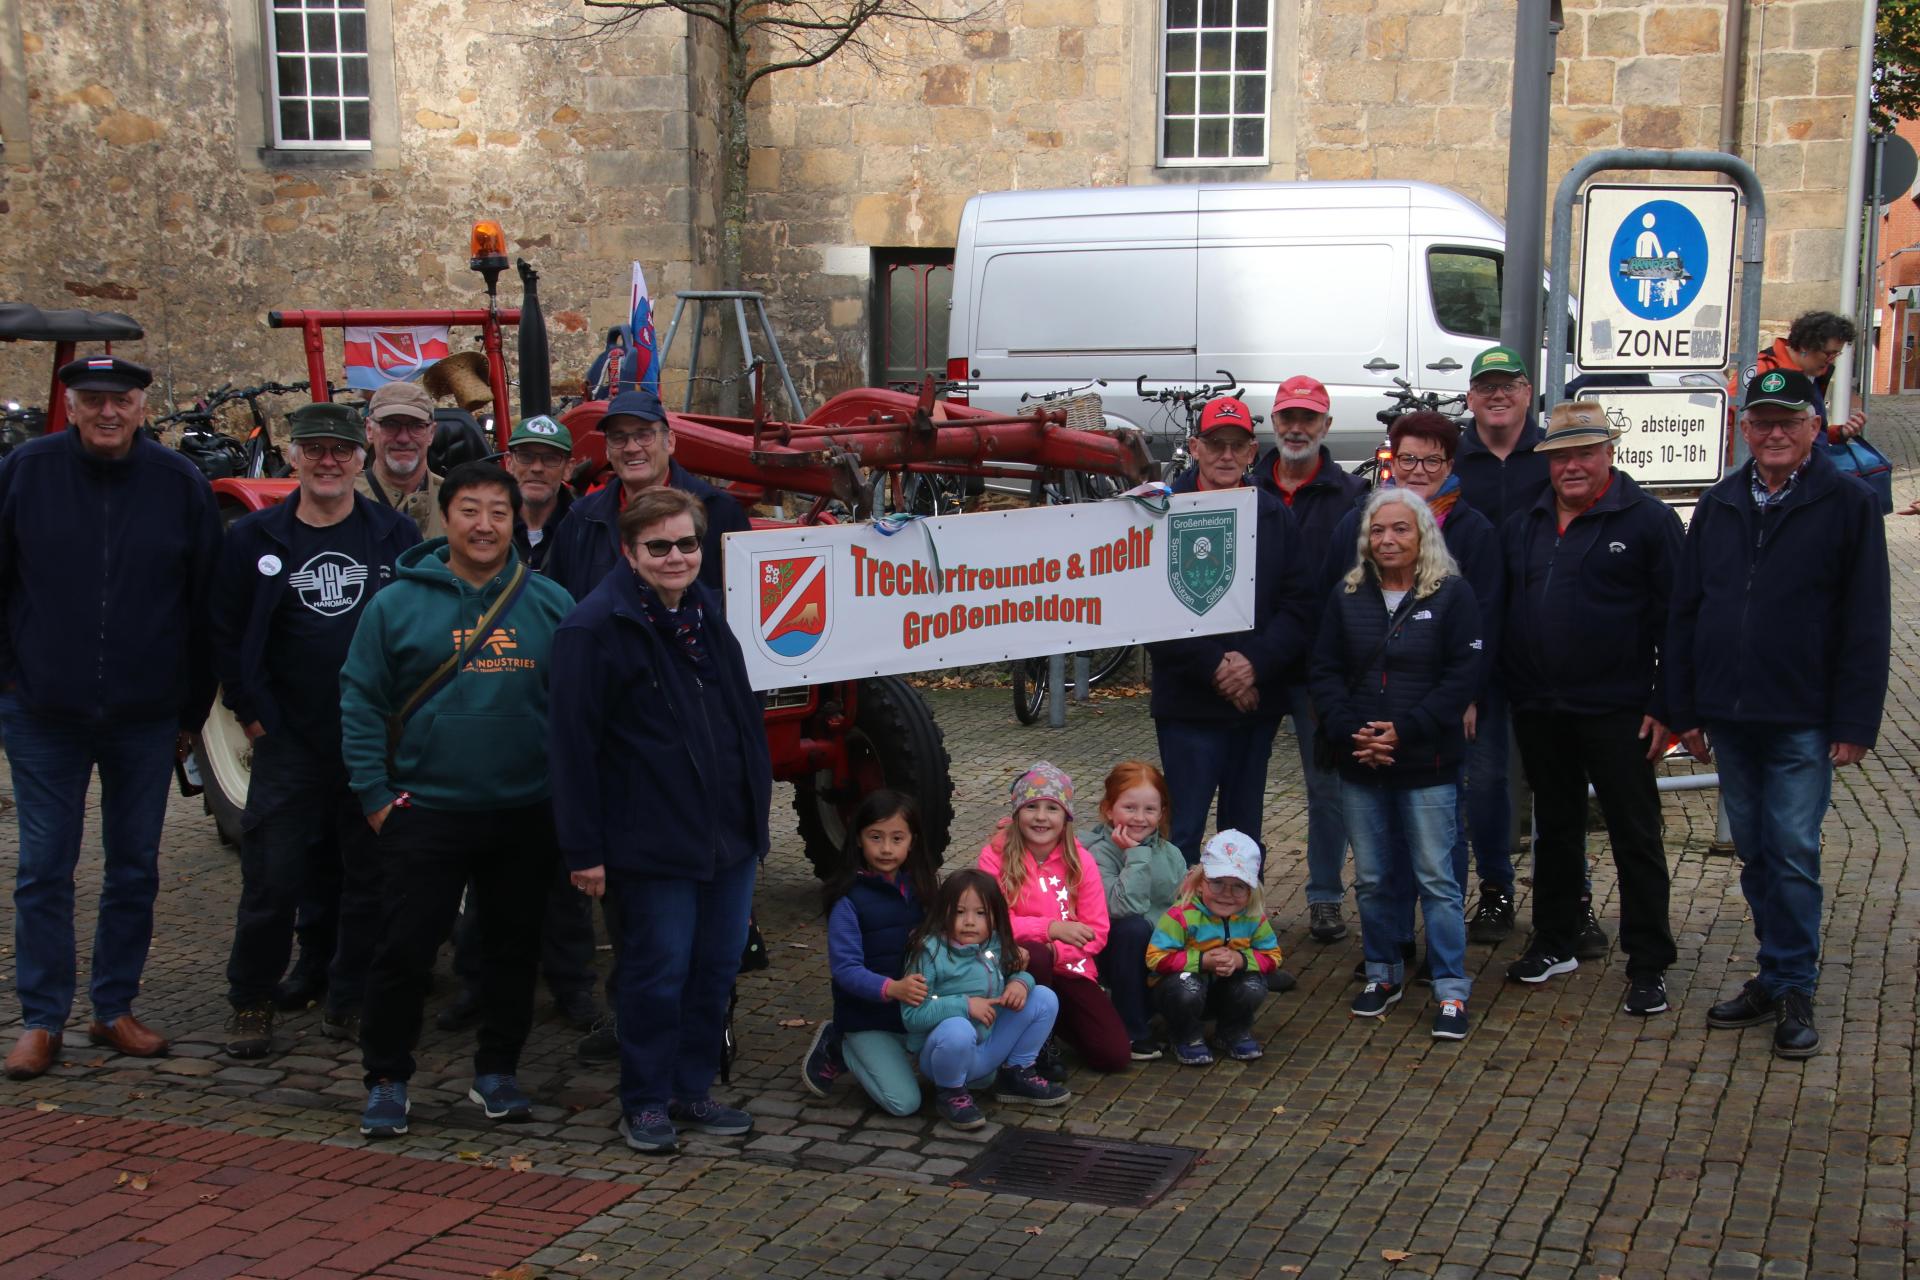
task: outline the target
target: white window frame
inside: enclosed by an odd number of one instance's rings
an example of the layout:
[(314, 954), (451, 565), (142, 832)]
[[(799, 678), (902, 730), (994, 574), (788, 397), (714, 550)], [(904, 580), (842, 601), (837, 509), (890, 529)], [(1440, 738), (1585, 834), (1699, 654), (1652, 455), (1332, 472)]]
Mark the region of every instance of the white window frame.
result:
[[(1266, 43), (1266, 59), (1259, 71), (1263, 78), (1264, 90), (1260, 97), (1261, 145), (1257, 155), (1217, 157), (1169, 157), (1166, 152), (1166, 133), (1168, 121), (1168, 87), (1174, 77), (1194, 81), (1194, 113), (1175, 113), (1173, 119), (1194, 119), (1196, 132), (1195, 147), (1198, 151), (1198, 129), (1200, 120), (1225, 118), (1228, 122), (1228, 150), (1231, 146), (1233, 122), (1255, 118), (1252, 113), (1199, 113), (1199, 83), (1204, 73), (1200, 66), (1200, 36), (1205, 32), (1223, 30), (1198, 25), (1204, 17), (1207, 0), (1195, 0), (1195, 27), (1177, 29), (1179, 34), (1192, 34), (1195, 42), (1194, 71), (1170, 71), (1168, 53), (1170, 38), (1176, 32), (1169, 29), (1169, 0), (1159, 0), (1159, 41), (1157, 51), (1155, 154), (1159, 168), (1268, 167), (1273, 139), (1272, 104), (1277, 33), (1274, 28), (1274, 0), (1265, 0), (1265, 20), (1263, 28), (1237, 25), (1241, 0), (1232, 0), (1236, 23), (1230, 30), (1237, 38), (1240, 33), (1262, 32)], [(1228, 67), (1225, 74), (1253, 74), (1253, 70)]]
[[(375, 108), (371, 22), (368, 0), (334, 0), (330, 5), (309, 7), (313, 0), (263, 0), (263, 38), (269, 66), (269, 126), (275, 151), (372, 152), (377, 128), (373, 119)], [(336, 51), (325, 55), (343, 63), (338, 94), (312, 95), (311, 54), (304, 47), (283, 56), (305, 58), (308, 66), (307, 93), (283, 95), (280, 83), (280, 60), (282, 55), (277, 45), (277, 16), (290, 13), (332, 15), (335, 23)], [(312, 101), (339, 102), (344, 126), (345, 107), (348, 102), (366, 102), (368, 114), (368, 137), (364, 139), (286, 139), (282, 134), (281, 106), (288, 98), (308, 103), (310, 127)], [(361, 12), (364, 49), (355, 54), (339, 52), (339, 14), (343, 12)], [(367, 65), (367, 89), (364, 94), (348, 95), (344, 83), (344, 59), (357, 55)]]

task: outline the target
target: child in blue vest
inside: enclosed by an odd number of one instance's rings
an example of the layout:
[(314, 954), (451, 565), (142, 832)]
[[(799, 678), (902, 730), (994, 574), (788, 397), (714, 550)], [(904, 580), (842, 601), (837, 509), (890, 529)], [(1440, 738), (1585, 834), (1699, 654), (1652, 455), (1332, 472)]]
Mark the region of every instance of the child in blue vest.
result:
[(869, 794), (855, 811), (844, 851), (845, 867), (822, 891), (828, 923), (828, 955), (832, 981), (833, 1018), (820, 1027), (803, 1065), (803, 1081), (811, 1093), (824, 1098), (842, 1072), (850, 1072), (877, 1104), (895, 1116), (911, 1115), (920, 1108), (921, 1093), (907, 1048), (901, 1010), (922, 1004), (929, 994), (924, 976), (904, 974), (909, 938), (922, 924), (937, 887), (936, 867), (922, 845), (917, 807), (910, 797), (884, 788)]
[(919, 1053), (922, 1070), (935, 1087), (938, 1114), (957, 1129), (978, 1129), (987, 1122), (969, 1092), (969, 1081), (992, 1077), (996, 1099), (1049, 1106), (1067, 1101), (1067, 1088), (1040, 1075), (1033, 1066), (1059, 1011), (1058, 997), (1025, 972), (1025, 956), (1015, 941), (1007, 903), (993, 876), (975, 868), (955, 872), (942, 883), (927, 919), (909, 944), (908, 973), (925, 979), (927, 999), (902, 1010), (908, 1049)]

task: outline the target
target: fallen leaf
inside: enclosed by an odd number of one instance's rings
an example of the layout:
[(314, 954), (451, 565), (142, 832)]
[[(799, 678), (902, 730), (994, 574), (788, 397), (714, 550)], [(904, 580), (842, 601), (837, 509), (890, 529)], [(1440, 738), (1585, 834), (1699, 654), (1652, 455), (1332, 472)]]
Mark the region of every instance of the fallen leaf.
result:
[(1407, 1260), (1413, 1256), (1409, 1251), (1393, 1249), (1383, 1249), (1380, 1254), (1384, 1260), (1396, 1263)]
[(1283, 1264), (1278, 1269), (1280, 1272), (1288, 1274), (1297, 1274), (1301, 1273), (1303, 1269), (1301, 1266), (1292, 1264)]
[(35, 1111), (44, 1113), (56, 1111), (60, 1109), (59, 1104), (41, 1101), (35, 1104)]
[(1025, 1234), (1033, 1236), (1039, 1236), (1043, 1234), (1043, 1228), (1039, 1226), (1029, 1226), (1024, 1229)]
[(509, 1160), (509, 1170), (515, 1172), (527, 1172), (533, 1170), (534, 1162), (530, 1156), (522, 1155), (512, 1155)]
[(785, 944), (788, 948), (795, 949), (813, 949), (810, 944), (799, 942), (789, 942)]
[(582, 1262), (595, 1262), (600, 1261), (599, 1255), (591, 1252), (585, 1252), (577, 1256), (575, 1261)]
[(211, 1202), (217, 1199), (219, 1193), (207, 1193), (203, 1194), (199, 1197), (199, 1201), (203, 1203)]
[(123, 1171), (118, 1176), (114, 1186), (120, 1186), (126, 1184), (129, 1179), (129, 1174)]
[(482, 1159), (482, 1152), (474, 1150), (460, 1150), (455, 1153), (458, 1159), (464, 1161), (478, 1161)]
[(1284, 1105), (1277, 1105), (1272, 1110), (1272, 1115), (1279, 1116), (1286, 1114), (1286, 1109)]
[(480, 1162), (479, 1167), (490, 1170), (498, 1167), (497, 1161), (493, 1159), (487, 1159)]
[(148, 1095), (143, 1091), (131, 1091), (128, 1096), (130, 1100), (144, 1100)]
[(784, 1028), (794, 1028), (805, 1027), (813, 1024), (810, 1020), (802, 1018), (780, 1019), (777, 1025)]
[(130, 1184), (134, 1191), (146, 1191), (150, 1185), (150, 1176), (144, 1173), (139, 1173), (132, 1176)]

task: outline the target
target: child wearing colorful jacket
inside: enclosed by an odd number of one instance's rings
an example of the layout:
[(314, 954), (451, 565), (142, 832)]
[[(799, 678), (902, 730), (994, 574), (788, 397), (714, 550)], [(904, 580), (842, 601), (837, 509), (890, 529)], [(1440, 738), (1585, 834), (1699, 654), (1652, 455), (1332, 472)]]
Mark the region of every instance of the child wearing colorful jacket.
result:
[(1282, 955), (1260, 893), (1261, 850), (1249, 836), (1231, 829), (1215, 835), (1205, 847), (1200, 864), (1189, 873), (1172, 908), (1161, 916), (1147, 948), (1147, 964), (1153, 975), (1154, 1003), (1167, 1025), (1177, 1058), (1184, 1065), (1205, 1066), (1214, 1060), (1203, 1033), (1206, 1019), (1215, 1019), (1216, 1039), (1235, 1060), (1252, 1061), (1264, 1055), (1251, 1027), (1267, 991), (1266, 975), (1279, 967)]
[[(1096, 862), (1075, 838), (1072, 827), (1073, 783), (1067, 774), (1044, 760), (1033, 765), (1013, 783), (1013, 820), (981, 849), (976, 865), (995, 879), (1010, 907), (1014, 939), (1029, 952), (1028, 967), (1037, 983), (1052, 990), (1060, 1002), (1059, 1034), (1090, 1068), (1108, 1073), (1123, 1070), (1131, 1062), (1128, 1033), (1112, 1001), (1098, 984), (1098, 957), (1108, 941), (1109, 925), (1104, 886)], [(1044, 1056), (1041, 1068), (1053, 1079), (1065, 1079), (1052, 1054)]]
[(1181, 850), (1170, 839), (1170, 797), (1163, 773), (1149, 761), (1129, 760), (1117, 765), (1106, 778), (1100, 813), (1102, 822), (1094, 827), (1088, 847), (1100, 871), (1110, 923), (1109, 941), (1099, 957), (1100, 975), (1127, 1031), (1133, 1061), (1157, 1060), (1162, 1050), (1151, 1034), (1145, 953), (1156, 921), (1173, 903), (1189, 869)]

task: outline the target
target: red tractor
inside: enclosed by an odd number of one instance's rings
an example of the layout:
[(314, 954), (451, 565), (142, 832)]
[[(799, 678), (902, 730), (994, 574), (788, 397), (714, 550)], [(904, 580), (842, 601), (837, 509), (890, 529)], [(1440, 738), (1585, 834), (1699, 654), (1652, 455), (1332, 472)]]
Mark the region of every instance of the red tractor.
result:
[[(747, 510), (780, 508), (786, 494), (812, 500), (800, 523), (869, 515), (881, 485), (898, 497), (908, 475), (1030, 478), (1007, 463), (1144, 480), (1153, 472), (1146, 446), (1136, 433), (1109, 434), (1065, 429), (1063, 411), (1010, 418), (937, 399), (931, 380), (916, 394), (866, 388), (837, 395), (800, 423), (769, 421), (757, 387), (752, 418), (668, 413), (677, 461), (693, 472), (724, 483)], [(838, 865), (847, 816), (867, 791), (892, 786), (918, 798), (930, 849), (943, 854), (950, 834), (952, 786), (943, 736), (921, 696), (899, 676), (771, 690), (761, 695), (775, 778), (794, 784), (798, 826), (814, 868), (824, 874)], [(502, 330), (518, 324), (523, 414), (545, 411), (546, 341), (530, 270), (521, 270), (530, 290), (522, 310), (502, 309), (494, 300), (494, 280), (507, 263), (499, 231), (485, 224), (475, 228), (473, 265), (487, 277), (489, 304), (485, 309), (433, 311), (282, 311), (269, 314), (269, 325), (302, 331), (311, 387), (328, 388), (324, 330), (350, 326), (445, 326), (481, 330), (485, 382), (471, 406), (491, 409), (492, 448), (503, 449), (511, 426)], [(236, 838), (249, 765), (247, 739), (225, 708), (217, 705), (197, 743), (208, 806), (226, 838)], [(561, 414), (574, 439), (577, 481), (584, 492), (605, 467), (605, 446), (597, 425), (607, 402), (590, 400)], [(213, 482), (222, 506), (238, 513), (282, 500), (294, 482), (224, 479)], [(754, 517), (756, 528), (795, 522)], [(478, 369), (471, 354), (461, 353), (468, 372)]]

